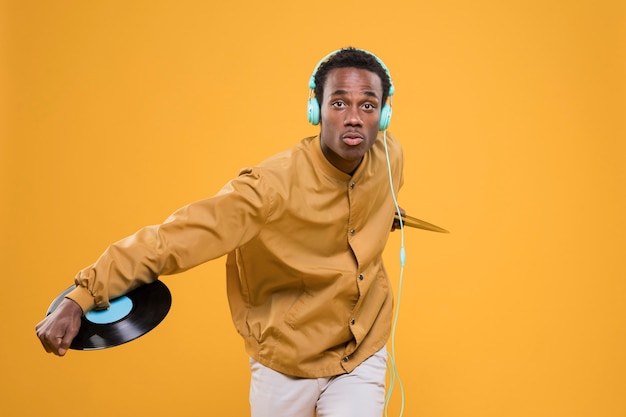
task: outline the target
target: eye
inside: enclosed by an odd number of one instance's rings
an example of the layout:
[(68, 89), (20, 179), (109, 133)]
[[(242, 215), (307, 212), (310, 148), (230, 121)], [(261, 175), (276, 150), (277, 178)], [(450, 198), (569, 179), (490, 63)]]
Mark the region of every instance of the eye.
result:
[(367, 111), (372, 111), (376, 108), (375, 107), (372, 103), (365, 103), (363, 106), (363, 108)]
[(331, 102), (331, 106), (337, 108), (342, 108), (346, 106), (346, 104), (342, 101), (336, 101), (332, 103)]

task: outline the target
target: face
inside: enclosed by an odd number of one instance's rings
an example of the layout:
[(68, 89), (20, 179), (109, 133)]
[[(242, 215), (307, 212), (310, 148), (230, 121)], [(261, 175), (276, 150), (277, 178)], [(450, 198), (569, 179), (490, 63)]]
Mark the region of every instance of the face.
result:
[(338, 68), (330, 71), (327, 76), (324, 87), (324, 95), (321, 107), (321, 131), (320, 135), (322, 152), (330, 163), (345, 173), (352, 174), (360, 163), (364, 155), (373, 145), (377, 137), (379, 125), (382, 95), (382, 83), (378, 75), (367, 70), (354, 68)]

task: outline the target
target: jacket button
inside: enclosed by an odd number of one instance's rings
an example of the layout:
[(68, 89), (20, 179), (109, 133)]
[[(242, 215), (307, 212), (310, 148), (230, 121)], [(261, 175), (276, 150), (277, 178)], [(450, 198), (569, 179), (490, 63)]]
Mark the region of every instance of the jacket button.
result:
[(357, 232), (356, 231), (355, 229), (351, 229), (350, 232), (351, 235), (353, 235)]
[(353, 317), (350, 322), (351, 325), (354, 325), (355, 324), (355, 320)]
[(349, 359), (347, 356), (342, 359), (342, 360), (344, 363), (349, 361)]
[(354, 189), (355, 185), (355, 183), (351, 183), (350, 186), (351, 189)]
[(363, 280), (364, 279), (364, 275), (363, 274), (359, 274), (358, 278), (359, 280)]

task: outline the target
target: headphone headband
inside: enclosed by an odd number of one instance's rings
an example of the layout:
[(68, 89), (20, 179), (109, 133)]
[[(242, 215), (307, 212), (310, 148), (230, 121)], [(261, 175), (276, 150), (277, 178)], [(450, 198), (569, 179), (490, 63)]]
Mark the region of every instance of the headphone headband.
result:
[(325, 56), (318, 62), (313, 71), (309, 81), (309, 88), (313, 90), (317, 87), (316, 86), (315, 77), (320, 66), (326, 62), (333, 56), (343, 51), (348, 50), (354, 50), (362, 52), (367, 54), (373, 57), (379, 64), (383, 69), (389, 79), (390, 85), (388, 93), (388, 96), (393, 96), (395, 89), (390, 74), (387, 67), (382, 60), (372, 53), (366, 50), (357, 48), (341, 48), (330, 53)]

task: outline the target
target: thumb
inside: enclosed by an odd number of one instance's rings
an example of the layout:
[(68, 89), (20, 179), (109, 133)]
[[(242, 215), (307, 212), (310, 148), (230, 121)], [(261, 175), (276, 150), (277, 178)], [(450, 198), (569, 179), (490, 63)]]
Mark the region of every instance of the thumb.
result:
[(64, 356), (67, 352), (69, 348), (74, 337), (75, 336), (70, 336), (70, 331), (66, 331), (65, 335), (61, 341), (57, 350), (57, 354), (60, 356)]
[(69, 326), (65, 330), (64, 335), (60, 342), (56, 353), (60, 356), (64, 356), (69, 349), (73, 340), (77, 335), (80, 327), (80, 323), (79, 325), (74, 324)]

